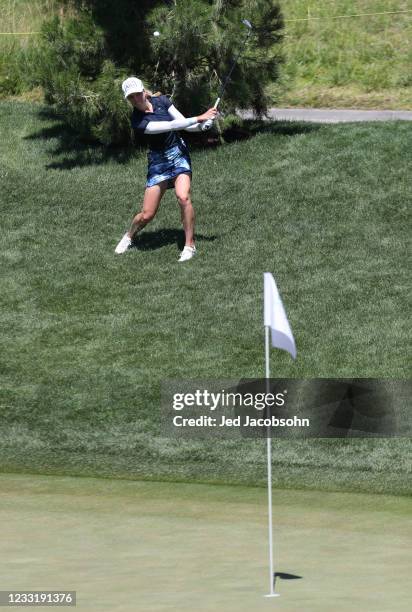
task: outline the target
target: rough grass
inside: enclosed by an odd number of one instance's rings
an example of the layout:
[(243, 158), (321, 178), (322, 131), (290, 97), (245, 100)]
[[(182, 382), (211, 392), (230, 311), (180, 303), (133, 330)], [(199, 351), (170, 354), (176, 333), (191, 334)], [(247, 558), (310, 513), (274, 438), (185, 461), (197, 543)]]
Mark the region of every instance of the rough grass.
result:
[[(299, 353), (296, 365), (282, 352), (273, 352), (272, 373), (281, 377), (364, 377), (407, 378), (410, 371), (407, 361), (410, 345), (407, 259), (409, 186), (407, 173), (412, 131), (408, 122), (324, 126), (280, 123), (265, 127), (251, 139), (207, 151), (194, 151), (194, 201), (197, 212), (198, 258), (184, 267), (176, 264), (181, 237), (178, 208), (172, 194), (168, 194), (154, 223), (141, 235), (136, 248), (119, 258), (112, 251), (140, 202), (146, 171), (145, 155), (81, 146), (59, 121), (29, 104), (1, 103), (0, 167), (2, 184), (1, 285), (2, 364), (0, 466), (6, 470), (263, 484), (265, 451), (261, 442), (183, 443), (159, 437), (159, 399), (161, 379), (261, 377), (264, 371), (262, 312), (262, 272), (271, 270), (277, 279), (295, 334)], [(274, 442), (274, 476), (277, 486), (407, 493), (410, 464), (408, 440), (343, 441)]]
[(1, 32), (33, 32), (38, 31), (45, 16), (55, 12), (60, 4), (58, 0), (0, 0), (0, 22)]
[(284, 46), (285, 60), (282, 83), (272, 90), (277, 103), (294, 106), (307, 106), (406, 109), (412, 107), (412, 86), (410, 65), (412, 61), (412, 12), (406, 13), (348, 17), (368, 13), (386, 13), (410, 10), (412, 5), (406, 0), (336, 0), (330, 3), (319, 0), (292, 0), (281, 4), (286, 23)]
[[(346, 17), (355, 14), (405, 11), (411, 8), (408, 0), (336, 0), (332, 3), (319, 0), (289, 0), (280, 4), (286, 21), (284, 45), (285, 63), (282, 70), (281, 82), (270, 88), (274, 104), (288, 106), (306, 106), (402, 109), (412, 109), (412, 86), (410, 66), (412, 62), (412, 13), (406, 13), (351, 17)], [(0, 32), (21, 32), (38, 31), (44, 18), (60, 9), (56, 0), (0, 0)], [(13, 59), (21, 46), (26, 47), (34, 37), (20, 36), (0, 36), (0, 75), (10, 71), (10, 79), (22, 80), (21, 87), (16, 89), (25, 95), (21, 68), (14, 66), (15, 61), (24, 62), (24, 57), (17, 60)], [(4, 86), (6, 94), (12, 90)]]
[(22, 95), (33, 99), (32, 86), (32, 73), (37, 61), (36, 56), (38, 36), (34, 33), (39, 32), (44, 19), (59, 11), (59, 0), (0, 0), (0, 97), (5, 98), (14, 95)]
[(280, 107), (289, 108), (326, 108), (337, 109), (388, 110), (412, 110), (412, 87), (394, 88), (376, 91), (365, 92), (361, 86), (348, 85), (339, 87), (324, 87), (308, 83), (299, 88), (292, 88), (287, 91), (283, 91), (280, 95), (274, 94), (273, 103)]

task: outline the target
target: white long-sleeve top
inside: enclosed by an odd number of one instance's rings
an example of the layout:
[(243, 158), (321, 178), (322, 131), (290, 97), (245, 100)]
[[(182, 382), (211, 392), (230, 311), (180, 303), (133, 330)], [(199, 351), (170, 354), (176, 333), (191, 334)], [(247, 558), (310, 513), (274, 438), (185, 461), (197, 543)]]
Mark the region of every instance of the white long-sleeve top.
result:
[(152, 112), (144, 112), (134, 107), (131, 122), (138, 142), (140, 134), (145, 137), (150, 150), (156, 151), (160, 151), (168, 149), (181, 143), (181, 141), (178, 131), (183, 130), (192, 131), (196, 132), (201, 131), (201, 126), (196, 117), (186, 118), (176, 108), (168, 97), (163, 95), (159, 96), (152, 96), (150, 100), (152, 107)]
[(197, 121), (197, 117), (185, 118), (181, 112), (172, 104), (168, 109), (169, 115), (173, 117), (173, 121), (152, 121), (148, 123), (144, 131), (145, 134), (159, 134), (171, 131), (175, 131), (184, 130), (190, 132), (196, 132), (201, 131), (201, 123)]

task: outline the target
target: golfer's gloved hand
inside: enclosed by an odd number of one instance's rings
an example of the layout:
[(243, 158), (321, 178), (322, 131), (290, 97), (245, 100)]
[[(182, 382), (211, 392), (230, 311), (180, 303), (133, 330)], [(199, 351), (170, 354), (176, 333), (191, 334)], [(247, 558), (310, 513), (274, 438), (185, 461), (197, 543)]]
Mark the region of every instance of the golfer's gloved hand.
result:
[(201, 129), (202, 131), (206, 131), (210, 129), (213, 125), (214, 121), (217, 117), (218, 112), (216, 108), (214, 107), (213, 107), (207, 111), (197, 119), (202, 121), (201, 122)]
[(214, 123), (214, 120), (210, 119), (206, 121), (201, 123), (200, 126), (201, 131), (206, 131), (211, 129)]

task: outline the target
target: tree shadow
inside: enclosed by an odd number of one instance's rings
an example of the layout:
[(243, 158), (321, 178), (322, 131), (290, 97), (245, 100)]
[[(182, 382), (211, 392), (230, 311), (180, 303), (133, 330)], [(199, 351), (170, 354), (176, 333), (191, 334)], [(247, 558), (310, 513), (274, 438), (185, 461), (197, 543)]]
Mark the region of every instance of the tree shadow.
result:
[[(156, 250), (171, 244), (176, 244), (179, 250), (183, 249), (185, 242), (185, 238), (184, 231), (179, 229), (174, 228), (172, 229), (163, 229), (155, 231), (144, 231), (136, 236), (133, 241), (131, 248), (143, 251), (151, 251)], [(217, 235), (208, 236), (196, 233), (196, 241), (201, 241), (212, 242), (217, 239)]]
[(194, 133), (184, 132), (184, 138), (191, 150), (208, 150), (222, 146), (226, 146), (235, 143), (248, 140), (260, 134), (271, 134), (279, 136), (292, 137), (313, 132), (319, 130), (322, 126), (314, 123), (283, 120), (245, 119), (238, 124), (223, 131), (221, 135), (214, 133)]
[(244, 119), (239, 127), (235, 127), (225, 132), (225, 140), (228, 142), (233, 142), (237, 140), (244, 140), (260, 134), (271, 134), (290, 137), (296, 136), (313, 132), (319, 130), (321, 126), (318, 124), (306, 122), (298, 121), (259, 119)]
[(49, 153), (56, 160), (45, 165), (46, 169), (53, 170), (69, 170), (86, 166), (101, 165), (111, 162), (125, 164), (139, 152), (143, 153), (143, 149), (134, 147), (132, 145), (107, 147), (87, 139), (83, 139), (72, 129), (65, 122), (63, 117), (51, 109), (44, 108), (38, 112), (39, 118), (45, 121), (53, 120), (55, 124), (46, 126), (35, 132), (24, 137), (24, 140), (52, 140), (53, 148)]
[[(49, 170), (69, 170), (82, 167), (96, 165), (102, 165), (110, 162), (114, 162), (120, 164), (126, 164), (132, 157), (136, 155), (136, 151), (132, 148), (122, 149), (117, 148), (113, 149), (104, 149), (96, 145), (95, 147), (88, 146), (83, 149), (78, 144), (73, 152), (67, 157), (59, 161), (51, 162), (44, 167)], [(61, 150), (56, 154), (61, 154)]]
[[(87, 166), (101, 165), (111, 162), (119, 164), (127, 164), (131, 158), (141, 155), (146, 156), (146, 148), (138, 143), (120, 146), (107, 146), (81, 138), (78, 134), (66, 124), (63, 117), (49, 108), (44, 108), (38, 111), (38, 116), (45, 121), (53, 120), (55, 123), (24, 137), (25, 140), (50, 140), (54, 147), (49, 154), (55, 159), (44, 166), (49, 170), (70, 170)], [(270, 134), (287, 137), (292, 137), (313, 132), (321, 128), (320, 124), (316, 124), (283, 120), (279, 121), (273, 121), (253, 119), (244, 119), (237, 125), (226, 130), (220, 136), (216, 133), (197, 133), (183, 132), (183, 136), (190, 149), (199, 151), (228, 146), (236, 142), (248, 140), (260, 134)]]

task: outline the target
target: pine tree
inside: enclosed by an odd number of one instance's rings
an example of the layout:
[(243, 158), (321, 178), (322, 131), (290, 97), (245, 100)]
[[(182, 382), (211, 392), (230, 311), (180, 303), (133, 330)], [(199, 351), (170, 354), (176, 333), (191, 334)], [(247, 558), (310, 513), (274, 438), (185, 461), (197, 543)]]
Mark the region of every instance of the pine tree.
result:
[[(277, 79), (281, 58), (279, 50), (283, 24), (279, 6), (275, 0), (139, 0), (65, 0), (77, 8), (77, 17), (61, 21), (56, 18), (44, 27), (43, 38), (44, 60), (42, 64), (40, 81), (45, 89), (47, 100), (65, 114), (69, 123), (84, 137), (94, 137), (107, 144), (126, 142), (130, 137), (127, 119), (128, 110), (122, 99), (120, 84), (122, 79), (133, 74), (141, 77), (148, 89), (161, 91), (171, 96), (175, 105), (188, 117), (200, 112), (213, 104), (234, 57), (239, 56), (220, 108), (227, 113), (233, 113), (237, 109), (251, 108), (260, 116), (266, 111), (268, 102), (265, 92), (266, 86)], [(255, 26), (244, 49), (246, 29), (241, 19), (247, 19)]]
[[(154, 87), (172, 93), (176, 105), (185, 113), (191, 114), (209, 106), (217, 97), (221, 85), (235, 57), (242, 51), (227, 87), (222, 108), (232, 112), (235, 108), (252, 108), (259, 116), (267, 110), (266, 85), (278, 78), (281, 59), (278, 49), (283, 23), (278, 5), (272, 0), (216, 0), (212, 3), (205, 0), (195, 0), (190, 2), (174, 2), (172, 6), (162, 6), (152, 11), (148, 18), (148, 22), (154, 30), (160, 31), (160, 36), (151, 39), (152, 61), (145, 74), (148, 81), (154, 83)], [(254, 27), (245, 49), (241, 49), (245, 36), (245, 27), (241, 21), (245, 18), (252, 22)]]

